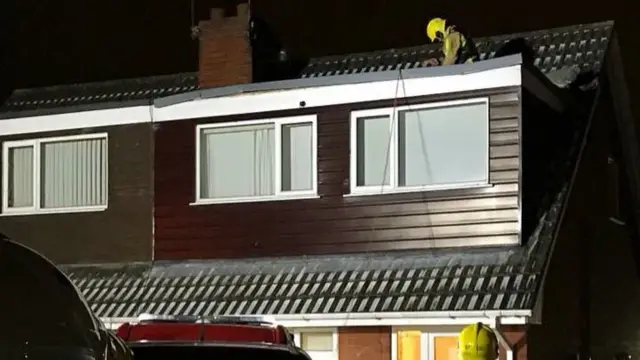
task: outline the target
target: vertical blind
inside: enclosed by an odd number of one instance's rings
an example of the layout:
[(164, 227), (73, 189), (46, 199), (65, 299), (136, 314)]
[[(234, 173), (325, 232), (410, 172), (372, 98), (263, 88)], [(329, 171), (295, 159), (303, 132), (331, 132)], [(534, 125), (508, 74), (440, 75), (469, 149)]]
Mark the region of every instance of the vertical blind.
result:
[(202, 131), (201, 162), (201, 198), (220, 198), (273, 195), (275, 191), (275, 147), (275, 129), (273, 124), (257, 125), (206, 129)]
[(107, 141), (103, 138), (94, 139), (41, 143), (41, 208), (57, 208), (106, 205), (107, 197)]
[(357, 186), (377, 186), (388, 185), (390, 182), (390, 172), (388, 159), (391, 133), (390, 130), (390, 120), (388, 116), (381, 116), (379, 117), (369, 117), (357, 119), (356, 129), (357, 161), (356, 159), (357, 171)]
[[(9, 176), (8, 191), (9, 195), (8, 204), (9, 208), (33, 207), (37, 202), (43, 209), (107, 205), (107, 142), (105, 138), (94, 139), (54, 142), (43, 142), (38, 148), (31, 146), (9, 148), (9, 157), (8, 162)], [(36, 201), (34, 191), (34, 181), (38, 176), (40, 183), (40, 198)], [(37, 148), (40, 152), (40, 168), (36, 170), (34, 160), (34, 152)]]
[[(313, 189), (313, 140), (311, 123), (282, 124), (280, 139), (276, 139), (275, 124), (264, 124), (205, 129), (201, 131), (200, 190), (200, 198), (211, 199), (276, 195), (276, 173), (281, 174), (281, 187), (278, 191), (304, 191)], [(281, 169), (276, 169), (276, 146), (281, 146)]]
[(34, 196), (33, 192), (34, 186), (34, 174), (33, 147), (28, 146), (26, 147), (20, 147), (10, 148), (8, 152), (8, 208), (15, 208), (32, 207), (34, 203)]

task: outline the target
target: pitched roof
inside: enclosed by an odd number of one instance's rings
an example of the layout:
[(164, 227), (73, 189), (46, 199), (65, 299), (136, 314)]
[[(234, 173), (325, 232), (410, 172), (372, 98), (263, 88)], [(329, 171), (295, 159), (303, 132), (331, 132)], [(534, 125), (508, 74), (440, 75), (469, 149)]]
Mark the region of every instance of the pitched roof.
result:
[(5, 102), (0, 105), (0, 112), (16, 112), (34, 110), (47, 110), (71, 106), (88, 106), (96, 104), (105, 104), (109, 103), (121, 106), (149, 103), (156, 98), (191, 91), (197, 89), (197, 73), (179, 73), (181, 74), (164, 75), (149, 77), (115, 80), (110, 81), (67, 85), (61, 85), (37, 88), (15, 90)]
[[(562, 27), (550, 29), (480, 38), (473, 38), (480, 54), (480, 60), (485, 60), (494, 56), (497, 50), (510, 40), (518, 38), (525, 38), (533, 49), (536, 56), (534, 64), (543, 72), (549, 72), (563, 67), (576, 65), (585, 70), (592, 70), (596, 71), (600, 69), (609, 38), (610, 29), (614, 26), (612, 21)], [(440, 48), (436, 43), (406, 48), (382, 50), (373, 52), (342, 55), (312, 59), (309, 64), (302, 72), (301, 77), (333, 76), (365, 72), (385, 71), (421, 67), (423, 61), (437, 56)]]
[[(65, 107), (82, 107), (78, 110), (87, 110), (111, 104), (121, 106), (143, 103), (156, 98), (188, 92), (197, 89), (197, 73), (178, 74), (131, 79), (116, 80), (105, 82), (54, 86), (41, 88), (15, 90), (0, 108), (0, 113), (28, 111), (34, 115)], [(571, 26), (530, 32), (474, 39), (480, 52), (482, 60), (493, 57), (496, 51), (509, 40), (520, 37), (528, 38), (536, 54), (535, 64), (542, 72), (547, 72), (568, 66), (577, 65), (587, 70), (599, 70), (604, 54), (613, 22), (600, 22), (591, 24)], [(300, 78), (331, 76), (365, 72), (372, 72), (421, 67), (424, 60), (437, 56), (439, 47), (432, 44), (399, 49), (391, 49), (367, 53), (351, 54), (311, 59), (308, 65), (301, 73)]]
[[(567, 157), (558, 158), (560, 171), (555, 176), (561, 185), (550, 195), (552, 199), (533, 234), (523, 246), (486, 249), (469, 248), (406, 252), (241, 260), (218, 260), (191, 262), (68, 266), (64, 269), (81, 290), (94, 310), (102, 318), (131, 317), (143, 312), (178, 315), (255, 314), (302, 314), (395, 312), (532, 309), (543, 277), (567, 194), (568, 180), (575, 164), (585, 128), (579, 129)], [(580, 27), (578, 33), (590, 32), (597, 39), (584, 38), (574, 44), (553, 42), (555, 56), (547, 55), (558, 66), (579, 58), (584, 69), (598, 69), (604, 58), (609, 32), (602, 34), (596, 29), (610, 29), (610, 22)], [(578, 57), (572, 48), (586, 48), (587, 44), (599, 44), (586, 50), (584, 57)], [(498, 37), (495, 44), (488, 44), (489, 48), (494, 48), (511, 37)], [(546, 64), (543, 56), (537, 65)]]
[(542, 275), (565, 193), (563, 190), (557, 197), (554, 205), (541, 221), (538, 229), (527, 246), (518, 247), (409, 252), (358, 254), (309, 257), (198, 261), (90, 266), (84, 265), (62, 267), (82, 292), (93, 310), (102, 318), (119, 318), (134, 317), (144, 312), (169, 315), (282, 314), (300, 314), (496, 310), (526, 310), (532, 308)]

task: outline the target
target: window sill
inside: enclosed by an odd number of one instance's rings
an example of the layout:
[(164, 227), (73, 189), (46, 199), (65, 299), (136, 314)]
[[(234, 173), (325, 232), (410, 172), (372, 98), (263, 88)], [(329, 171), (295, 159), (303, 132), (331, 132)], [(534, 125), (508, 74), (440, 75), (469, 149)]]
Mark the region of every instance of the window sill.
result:
[(303, 195), (290, 195), (268, 196), (248, 198), (235, 198), (213, 199), (205, 199), (196, 201), (189, 204), (191, 206), (200, 206), (220, 204), (245, 203), (255, 203), (262, 202), (283, 201), (302, 200), (311, 199), (317, 199), (321, 197), (316, 194), (305, 194)]
[(0, 214), (0, 217), (17, 216), (25, 216), (61, 214), (85, 213), (88, 212), (99, 212), (107, 210), (107, 206), (97, 206), (95, 207), (85, 207), (50, 209), (45, 209), (35, 210), (31, 209), (27, 210), (10, 210), (4, 209), (2, 214)]
[(401, 188), (376, 190), (368, 189), (351, 189), (351, 194), (343, 194), (343, 197), (352, 197), (364, 196), (385, 195), (400, 194), (413, 193), (419, 193), (440, 191), (473, 189), (490, 188), (495, 185), (484, 183), (479, 184), (467, 184), (455, 185), (432, 187), (421, 187)]

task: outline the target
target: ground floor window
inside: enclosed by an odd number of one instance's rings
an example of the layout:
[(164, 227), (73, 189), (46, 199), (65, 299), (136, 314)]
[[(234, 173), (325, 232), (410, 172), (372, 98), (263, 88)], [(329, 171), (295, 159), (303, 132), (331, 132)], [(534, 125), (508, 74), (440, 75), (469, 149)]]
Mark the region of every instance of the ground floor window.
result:
[(306, 351), (313, 360), (338, 360), (338, 343), (337, 330), (332, 328), (317, 328), (315, 329), (297, 329), (293, 331), (296, 344)]
[(442, 332), (436, 332), (425, 329), (395, 329), (392, 333), (392, 360), (457, 360), (457, 335), (459, 330), (454, 330)]

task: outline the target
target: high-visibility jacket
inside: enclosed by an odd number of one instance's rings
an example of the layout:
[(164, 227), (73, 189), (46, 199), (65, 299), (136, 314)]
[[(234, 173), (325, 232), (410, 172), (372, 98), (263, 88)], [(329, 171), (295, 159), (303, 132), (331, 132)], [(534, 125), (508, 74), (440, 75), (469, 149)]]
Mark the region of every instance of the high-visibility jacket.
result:
[(461, 32), (455, 29), (455, 26), (450, 26), (446, 28), (443, 40), (442, 51), (444, 56), (441, 62), (441, 65), (447, 65), (469, 63), (474, 62), (478, 57), (478, 51), (472, 39), (466, 36)]

